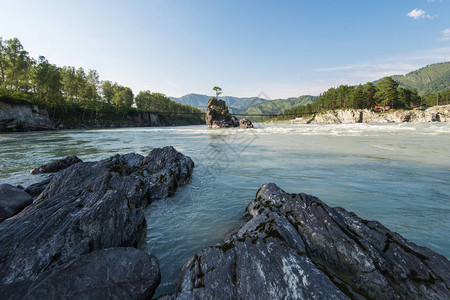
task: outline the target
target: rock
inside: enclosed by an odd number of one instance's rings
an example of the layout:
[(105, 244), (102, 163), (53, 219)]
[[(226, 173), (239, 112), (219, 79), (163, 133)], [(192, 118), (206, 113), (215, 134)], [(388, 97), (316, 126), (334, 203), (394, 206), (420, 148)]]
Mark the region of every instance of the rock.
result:
[(219, 128), (238, 127), (239, 123), (238, 119), (230, 114), (224, 100), (220, 100), (214, 97), (211, 97), (208, 102), (206, 114), (206, 124), (208, 128)]
[(51, 181), (53, 177), (51, 174), (49, 177), (48, 177), (42, 181), (31, 185), (26, 188), (25, 191), (27, 193), (34, 198), (38, 196), (44, 191), (47, 186)]
[(299, 118), (290, 121), (291, 123), (312, 124), (328, 124), (351, 123), (385, 123), (390, 122), (394, 123), (405, 122), (450, 122), (450, 105), (445, 105), (443, 106), (437, 106), (429, 108), (425, 110), (416, 109), (410, 110), (399, 110), (391, 111), (380, 114), (367, 109), (344, 109), (333, 111), (328, 111), (317, 114), (309, 120)]
[(340, 207), (331, 208), (317, 198), (306, 194), (288, 194), (272, 183), (263, 186), (258, 192), (255, 200), (250, 203), (246, 210), (247, 222), (236, 232), (232, 234), (221, 243), (202, 249), (183, 266), (177, 281), (174, 294), (162, 297), (162, 299), (363, 299), (450, 299), (450, 273), (450, 264), (446, 258), (426, 248), (420, 247), (389, 230), (378, 222), (364, 220)]
[(52, 130), (56, 129), (53, 121), (49, 117), (47, 111), (43, 109), (39, 109), (37, 105), (32, 106), (30, 105), (15, 105), (7, 103), (0, 101), (0, 132), (17, 132), (24, 131), (47, 130)]
[(54, 173), (62, 170), (72, 165), (83, 161), (74, 155), (70, 155), (65, 158), (51, 162), (52, 163), (45, 164), (40, 167), (36, 169), (31, 169), (30, 174), (36, 175), (34, 174), (49, 173)]
[(146, 252), (131, 248), (110, 248), (83, 255), (60, 267), (43, 273), (33, 281), (24, 281), (8, 285), (0, 286), (2, 290), (2, 299), (75, 299), (151, 299), (160, 281), (160, 273), (158, 261), (155, 257)]
[(94, 191), (113, 190), (122, 191), (129, 201), (132, 206), (140, 208), (146, 207), (153, 200), (169, 196), (173, 194), (177, 187), (186, 184), (190, 178), (194, 165), (193, 161), (188, 157), (180, 153), (173, 146), (153, 149), (147, 157), (137, 154), (116, 155), (110, 158), (97, 162), (87, 162), (79, 163), (54, 175), (54, 177), (50, 183), (40, 196), (40, 198), (49, 198), (63, 192), (72, 190), (80, 187)]
[(48, 185), (35, 202), (16, 215), (0, 223), (0, 284), (9, 284), (25, 280), (33, 280), (41, 273), (52, 270), (85, 254), (98, 250), (114, 247), (140, 247), (146, 234), (146, 221), (142, 209), (152, 200), (170, 195), (178, 187), (188, 181), (194, 165), (190, 158), (178, 152), (172, 146), (152, 150), (147, 157), (136, 154), (117, 155), (98, 162), (81, 162), (71, 166), (55, 174)]
[(242, 129), (254, 128), (254, 127), (251, 121), (245, 118), (240, 120), (239, 121), (239, 128)]
[(32, 197), (28, 194), (22, 189), (13, 186), (9, 184), (0, 184), (0, 222), (18, 213), (26, 207), (32, 203)]

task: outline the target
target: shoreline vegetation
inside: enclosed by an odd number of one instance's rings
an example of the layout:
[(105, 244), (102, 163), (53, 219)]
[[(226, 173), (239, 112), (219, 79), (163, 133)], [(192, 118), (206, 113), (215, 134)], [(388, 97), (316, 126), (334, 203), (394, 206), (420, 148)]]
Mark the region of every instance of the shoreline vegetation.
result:
[[(160, 92), (140, 91), (136, 96), (130, 88), (108, 80), (101, 81), (97, 70), (86, 71), (80, 67), (66, 66), (60, 67), (50, 63), (44, 56), (40, 56), (37, 60), (31, 57), (16, 37), (5, 41), (0, 36), (0, 102), (16, 106), (30, 106), (36, 111), (40, 111), (55, 123), (55, 128), (93, 127), (138, 126), (145, 125), (150, 126), (200, 124), (204, 122), (200, 109), (173, 101)], [(142, 122), (143, 114), (154, 114), (154, 122)], [(174, 116), (163, 112), (175, 112), (181, 114)], [(22, 131), (19, 126), (13, 131)]]

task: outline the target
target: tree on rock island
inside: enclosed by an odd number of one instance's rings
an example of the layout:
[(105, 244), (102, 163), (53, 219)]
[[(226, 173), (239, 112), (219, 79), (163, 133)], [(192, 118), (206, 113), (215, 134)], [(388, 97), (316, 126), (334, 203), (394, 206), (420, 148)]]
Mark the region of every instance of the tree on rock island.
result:
[(215, 85), (213, 89), (216, 93), (216, 99), (218, 99), (218, 96), (222, 93), (222, 89), (220, 87), (216, 86)]

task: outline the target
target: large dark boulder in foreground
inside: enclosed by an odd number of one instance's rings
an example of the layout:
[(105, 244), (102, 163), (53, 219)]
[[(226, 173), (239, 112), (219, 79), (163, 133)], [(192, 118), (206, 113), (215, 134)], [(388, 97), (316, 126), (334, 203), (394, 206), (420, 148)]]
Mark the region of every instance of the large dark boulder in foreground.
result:
[(57, 160), (47, 164), (45, 164), (40, 167), (36, 169), (33, 169), (29, 172), (34, 175), (36, 174), (47, 173), (54, 173), (62, 170), (72, 165), (83, 161), (74, 155), (70, 155), (65, 158)]
[(263, 186), (257, 194), (256, 199), (249, 204), (246, 211), (247, 222), (236, 232), (231, 235), (223, 242), (201, 250), (184, 265), (177, 281), (174, 294), (162, 299), (364, 299), (450, 299), (450, 264), (446, 258), (424, 247), (420, 247), (389, 230), (378, 222), (364, 220), (340, 207), (331, 208), (317, 198), (306, 194), (288, 194), (272, 183)]
[(211, 97), (208, 102), (206, 113), (206, 124), (208, 128), (218, 128), (239, 127), (239, 120), (235, 117), (230, 114), (224, 100), (220, 100), (215, 97)]
[(32, 203), (32, 197), (21, 189), (13, 186), (9, 184), (0, 184), (0, 222), (16, 214), (22, 210), (27, 206)]
[(9, 284), (25, 280), (33, 280), (41, 273), (54, 269), (79, 257), (84, 254), (111, 247), (139, 247), (143, 240), (146, 232), (146, 222), (142, 209), (151, 201), (158, 198), (165, 197), (174, 192), (177, 187), (187, 182), (193, 169), (193, 163), (190, 158), (178, 152), (172, 147), (153, 149), (147, 157), (136, 154), (117, 155), (98, 162), (84, 162), (78, 163), (55, 174), (50, 183), (34, 202), (18, 214), (0, 223), (0, 284)]
[(83, 255), (64, 265), (53, 270), (42, 273), (33, 281), (23, 281), (8, 285), (2, 286), (2, 299), (45, 299), (49, 300), (58, 299), (150, 299), (153, 295), (160, 282), (160, 273), (158, 261), (155, 257), (146, 252), (132, 248), (121, 248), (117, 247), (97, 251)]

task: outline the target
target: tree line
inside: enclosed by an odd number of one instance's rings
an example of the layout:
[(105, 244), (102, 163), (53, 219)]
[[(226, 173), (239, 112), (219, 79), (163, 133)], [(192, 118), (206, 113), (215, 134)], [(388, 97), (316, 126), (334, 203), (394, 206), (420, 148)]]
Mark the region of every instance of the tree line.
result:
[(326, 110), (343, 109), (363, 109), (390, 108), (388, 109), (412, 108), (417, 107), (450, 104), (450, 89), (441, 93), (429, 94), (422, 97), (414, 90), (400, 87), (398, 83), (390, 77), (385, 77), (376, 84), (369, 82), (363, 85), (352, 86), (342, 85), (336, 88), (329, 88), (325, 93), (320, 94), (316, 102), (301, 106), (294, 107), (283, 111), (282, 114), (307, 114)]
[(16, 38), (4, 40), (0, 37), (0, 96), (26, 100), (37, 104), (41, 104), (53, 109), (54, 114), (71, 111), (75, 108), (81, 109), (83, 112), (88, 111), (96, 115), (100, 112), (107, 113), (118, 113), (124, 115), (130, 110), (134, 110), (133, 103), (138, 110), (157, 112), (168, 112), (201, 113), (200, 109), (187, 105), (183, 105), (171, 100), (163, 94), (147, 91), (142, 91), (135, 97), (131, 88), (107, 80), (101, 81), (98, 73), (95, 69), (86, 71), (81, 67), (77, 68), (70, 66), (59, 67), (49, 62), (44, 56), (40, 56), (37, 60), (29, 56), (28, 52), (24, 49), (20, 41)]

